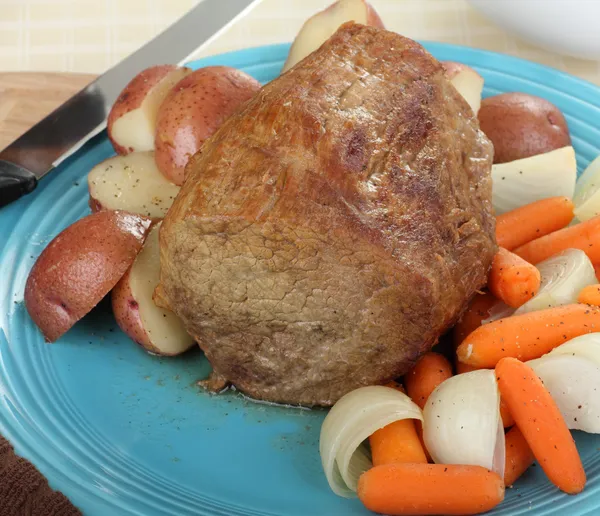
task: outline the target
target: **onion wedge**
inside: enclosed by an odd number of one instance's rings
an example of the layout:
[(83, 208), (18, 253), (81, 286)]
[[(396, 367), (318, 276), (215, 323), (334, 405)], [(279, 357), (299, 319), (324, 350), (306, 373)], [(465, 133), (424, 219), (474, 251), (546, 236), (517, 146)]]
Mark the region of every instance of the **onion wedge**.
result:
[(405, 394), (392, 388), (380, 386), (369, 386), (352, 391), (341, 398), (332, 408), (323, 423), (320, 436), (320, 453), (324, 471), (331, 489), (341, 497), (354, 497), (360, 475), (372, 466), (369, 450), (364, 441), (377, 430), (393, 422), (405, 419), (414, 419), (423, 420), (423, 415), (419, 407)]
[(482, 325), (513, 315), (515, 313), (515, 309), (507, 305), (503, 301), (498, 300), (488, 311), (488, 317), (482, 320)]
[(588, 358), (574, 354), (550, 353), (541, 358), (527, 362), (542, 381), (556, 403), (568, 427), (590, 433), (600, 433), (600, 366)]
[(582, 222), (600, 214), (600, 155), (590, 163), (578, 179), (573, 200), (575, 207), (574, 212), (577, 219)]
[(493, 183), (492, 202), (497, 215), (539, 200), (556, 196), (564, 196), (572, 199), (575, 189), (577, 170), (574, 148), (569, 145), (549, 152), (510, 162), (492, 165), (492, 179)]
[(594, 267), (584, 251), (577, 249), (568, 249), (541, 262), (537, 266), (541, 276), (541, 284), (537, 295), (528, 301), (516, 310), (515, 315), (562, 305), (576, 303), (579, 292), (586, 286), (597, 283)]
[[(567, 342), (555, 348), (548, 354), (543, 357), (555, 355), (570, 355), (588, 359), (600, 367), (600, 333), (591, 333), (574, 338)], [(600, 397), (600, 390), (597, 395)]]
[(503, 478), (505, 463), (505, 443), (503, 426), (499, 411), (500, 397), (494, 370), (478, 370), (451, 377), (438, 386), (429, 397), (424, 409), (423, 435), (425, 444), (431, 456), (436, 463), (449, 464), (478, 465), (494, 471)]

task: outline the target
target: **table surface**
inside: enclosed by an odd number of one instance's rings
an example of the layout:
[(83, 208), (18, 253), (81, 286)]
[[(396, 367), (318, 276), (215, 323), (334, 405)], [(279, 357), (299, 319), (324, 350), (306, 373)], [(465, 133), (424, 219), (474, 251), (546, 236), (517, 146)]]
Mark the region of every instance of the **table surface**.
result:
[[(0, 71), (67, 71), (89, 73), (101, 73), (137, 48), (186, 12), (198, 0), (0, 0)], [(439, 41), (464, 45), (510, 54), (558, 68), (600, 85), (600, 67), (598, 62), (565, 57), (542, 50), (515, 37), (496, 27), (470, 7), (466, 0), (371, 0), (388, 28), (415, 39)], [(221, 35), (207, 47), (197, 53), (197, 57), (248, 47), (292, 40), (305, 19), (333, 1), (331, 0), (263, 0), (252, 12)]]

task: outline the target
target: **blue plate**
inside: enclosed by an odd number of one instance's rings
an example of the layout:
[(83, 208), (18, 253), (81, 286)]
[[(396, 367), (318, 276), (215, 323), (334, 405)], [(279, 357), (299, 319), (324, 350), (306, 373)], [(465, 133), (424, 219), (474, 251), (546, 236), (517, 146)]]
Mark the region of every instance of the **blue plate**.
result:
[[(13, 442), (18, 453), (31, 460), (50, 481), (52, 487), (63, 491), (85, 513), (95, 515), (276, 515), (370, 515), (358, 501), (339, 498), (329, 490), (320, 465), (317, 440), (325, 411), (280, 408), (252, 403), (237, 394), (212, 396), (197, 389), (194, 382), (207, 374), (209, 366), (199, 350), (178, 358), (162, 359), (146, 354), (119, 330), (107, 305), (101, 304), (55, 344), (46, 344), (29, 318), (22, 302), (26, 275), (43, 248), (60, 230), (88, 213), (86, 174), (96, 163), (114, 154), (105, 134), (97, 136), (40, 183), (35, 192), (0, 212), (0, 432)], [(546, 67), (505, 56), (461, 47), (432, 43), (425, 45), (439, 59), (460, 61), (476, 67), (485, 78), (486, 95), (507, 91), (522, 91), (542, 96), (559, 106), (568, 119), (580, 169), (600, 153), (600, 90), (593, 85)], [(600, 438), (579, 433), (576, 438), (590, 480), (584, 493), (573, 498), (562, 494), (548, 483), (539, 467), (532, 468), (507, 495), (504, 503), (493, 514), (597, 514), (600, 503)], [(240, 51), (193, 62), (194, 67), (219, 64), (241, 68), (263, 82), (276, 78), (290, 46), (278, 45)]]

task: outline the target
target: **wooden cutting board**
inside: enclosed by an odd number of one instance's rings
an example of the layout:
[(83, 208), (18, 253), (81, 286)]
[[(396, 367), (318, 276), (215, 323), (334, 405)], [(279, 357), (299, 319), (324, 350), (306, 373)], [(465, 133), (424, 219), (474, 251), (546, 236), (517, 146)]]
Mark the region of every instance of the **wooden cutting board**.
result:
[(0, 150), (1, 150), (41, 119), (93, 80), (97, 76), (86, 74), (62, 73), (37, 73), (18, 72), (14, 73), (0, 73)]

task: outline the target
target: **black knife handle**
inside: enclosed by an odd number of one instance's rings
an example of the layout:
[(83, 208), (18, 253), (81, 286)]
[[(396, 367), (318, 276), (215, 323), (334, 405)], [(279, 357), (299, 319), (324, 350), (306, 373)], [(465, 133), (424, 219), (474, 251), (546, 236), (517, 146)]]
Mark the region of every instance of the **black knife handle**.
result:
[(37, 184), (37, 178), (32, 172), (26, 169), (8, 161), (0, 160), (0, 207), (4, 206), (16, 200), (22, 196), (33, 191)]

